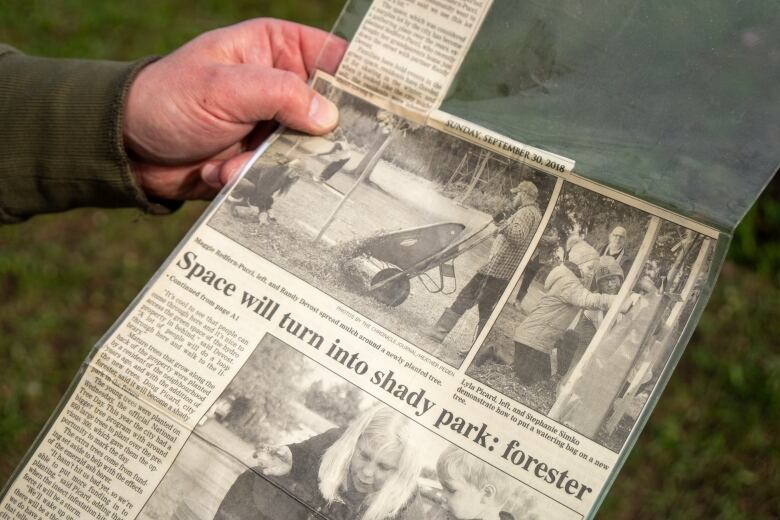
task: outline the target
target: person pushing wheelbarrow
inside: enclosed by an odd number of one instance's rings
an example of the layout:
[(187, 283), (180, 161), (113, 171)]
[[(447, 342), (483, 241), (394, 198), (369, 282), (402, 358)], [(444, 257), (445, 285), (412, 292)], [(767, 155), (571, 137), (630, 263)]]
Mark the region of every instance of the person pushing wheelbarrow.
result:
[(499, 229), (488, 260), (461, 290), (452, 305), (445, 309), (435, 325), (425, 332), (435, 342), (442, 342), (467, 310), (477, 304), (479, 315), (477, 334), (481, 331), (523, 256), (541, 220), (541, 212), (537, 203), (538, 187), (530, 181), (523, 181), (510, 191), (513, 195), (511, 215), (501, 212), (493, 217)]

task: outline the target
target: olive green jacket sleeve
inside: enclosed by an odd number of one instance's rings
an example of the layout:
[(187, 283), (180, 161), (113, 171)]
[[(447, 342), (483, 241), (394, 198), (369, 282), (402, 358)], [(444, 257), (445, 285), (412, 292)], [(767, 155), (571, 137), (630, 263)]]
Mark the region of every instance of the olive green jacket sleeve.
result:
[(53, 59), (27, 56), (8, 46), (0, 45), (0, 223), (18, 222), (36, 214), (60, 211), (82, 206), (105, 207), (138, 207), (147, 212), (156, 214), (169, 213), (169, 207), (149, 200), (137, 186), (123, 144), (121, 128), (122, 108), (130, 82), (149, 59), (128, 63), (88, 60)]

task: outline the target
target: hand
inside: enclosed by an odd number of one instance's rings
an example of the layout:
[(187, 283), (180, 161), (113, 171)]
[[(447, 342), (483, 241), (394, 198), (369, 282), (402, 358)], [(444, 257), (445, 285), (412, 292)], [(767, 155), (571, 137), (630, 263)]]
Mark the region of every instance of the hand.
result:
[(494, 223), (499, 223), (506, 219), (507, 215), (508, 212), (505, 210), (501, 210), (496, 213), (492, 215), (492, 216)]
[(623, 302), (619, 311), (620, 313), (625, 314), (630, 311), (643, 300), (641, 295), (636, 293), (631, 293)]
[(640, 293), (649, 295), (656, 294), (659, 292), (652, 279), (646, 276), (642, 276), (638, 281), (635, 288)]
[(316, 65), (328, 72), (335, 71), (347, 44), (323, 31), (284, 21), (268, 19), (256, 19), (203, 34), (169, 55), (145, 67), (132, 83), (127, 98), (123, 121), (123, 136), (139, 184), (148, 196), (177, 200), (213, 197), (252, 154), (242, 152), (256, 147), (272, 131), (275, 121), (306, 133), (323, 134), (334, 128), (338, 121), (338, 111), (334, 104), (308, 87), (306, 81)]
[(266, 445), (262, 445), (257, 447), (253, 454), (253, 458), (264, 475), (271, 476), (282, 476), (288, 474), (292, 468), (292, 453), (288, 446), (281, 446), (275, 447)]

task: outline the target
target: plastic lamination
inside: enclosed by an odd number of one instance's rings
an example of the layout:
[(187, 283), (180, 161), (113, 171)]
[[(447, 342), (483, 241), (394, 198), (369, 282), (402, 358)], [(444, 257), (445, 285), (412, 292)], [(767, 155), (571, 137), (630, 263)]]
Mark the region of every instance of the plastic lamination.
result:
[[(780, 23), (780, 11), (775, 0), (691, 2), (620, 0), (544, 0), (495, 0), (440, 109), (523, 142), (576, 160), (578, 174), (731, 233), (777, 170), (780, 139), (780, 35), (775, 29)], [(354, 0), (347, 5), (333, 32), (349, 41), (371, 2)]]

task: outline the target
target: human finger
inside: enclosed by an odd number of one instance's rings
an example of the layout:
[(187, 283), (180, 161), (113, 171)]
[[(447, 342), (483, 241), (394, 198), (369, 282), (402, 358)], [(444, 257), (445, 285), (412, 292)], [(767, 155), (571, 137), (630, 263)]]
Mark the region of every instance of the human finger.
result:
[(327, 32), (324, 37), (323, 31), (304, 26), (301, 30), (301, 45), (304, 62), (309, 75), (314, 73), (315, 68), (322, 70), (329, 73), (335, 73), (347, 48), (347, 42), (343, 39)]
[(133, 163), (133, 170), (139, 185), (147, 196), (171, 200), (211, 200), (222, 186), (214, 186), (203, 181), (202, 166), (196, 165), (167, 166), (150, 163)]
[(314, 73), (315, 67), (330, 73), (335, 71), (347, 47), (346, 41), (323, 30), (288, 21), (266, 18), (259, 18), (240, 23), (228, 29), (236, 31), (237, 36), (234, 49), (239, 62), (261, 64), (293, 72), (303, 77), (307, 77)]
[(332, 102), (312, 89), (301, 79), (293, 73), (256, 65), (220, 66), (213, 76), (208, 87), (207, 98), (213, 101), (213, 105), (207, 108), (213, 116), (228, 122), (248, 124), (254, 124), (261, 121), (275, 120), (282, 124), (307, 133), (322, 134), (332, 130), (338, 122), (338, 110)]
[(254, 152), (245, 152), (225, 161), (211, 161), (205, 164), (201, 168), (201, 178), (204, 183), (216, 189), (220, 189), (231, 181), (241, 170), (245, 164), (254, 154)]
[(264, 121), (258, 123), (255, 127), (241, 142), (243, 146), (243, 150), (255, 150), (278, 129), (279, 125), (276, 121)]

